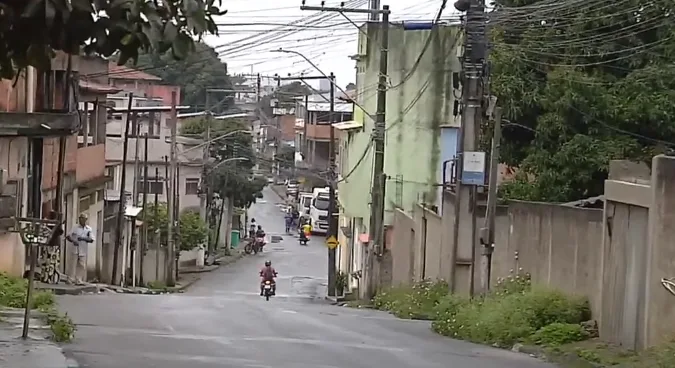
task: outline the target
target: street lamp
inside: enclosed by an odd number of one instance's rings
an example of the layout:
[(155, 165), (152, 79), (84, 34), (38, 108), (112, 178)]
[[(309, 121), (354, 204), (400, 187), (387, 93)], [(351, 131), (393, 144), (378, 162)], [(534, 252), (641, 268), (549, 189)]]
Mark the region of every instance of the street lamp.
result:
[(235, 130), (207, 141), (199, 144), (193, 147), (187, 149), (180, 152), (182, 154), (201, 148), (206, 145), (233, 135), (239, 133), (247, 134), (251, 134), (253, 133), (249, 130)]
[(217, 168), (223, 164), (226, 163), (234, 161), (249, 161), (249, 158), (245, 157), (236, 157), (232, 158), (229, 158), (222, 161), (212, 167), (207, 173), (207, 175), (212, 172)]

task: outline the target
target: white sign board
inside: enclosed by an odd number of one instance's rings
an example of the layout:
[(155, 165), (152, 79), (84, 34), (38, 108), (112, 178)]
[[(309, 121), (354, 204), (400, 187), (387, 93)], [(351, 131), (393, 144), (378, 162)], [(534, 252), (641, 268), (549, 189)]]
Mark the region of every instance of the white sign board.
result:
[(485, 152), (472, 152), (463, 152), (463, 155), (461, 179), (462, 184), (467, 185), (485, 185), (485, 172), (486, 156)]

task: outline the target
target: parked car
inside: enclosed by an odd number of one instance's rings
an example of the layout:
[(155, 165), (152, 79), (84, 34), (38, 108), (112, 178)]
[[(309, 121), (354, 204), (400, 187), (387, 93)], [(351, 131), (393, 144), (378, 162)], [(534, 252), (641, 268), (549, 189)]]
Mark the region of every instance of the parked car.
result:
[(289, 196), (295, 196), (298, 194), (299, 190), (299, 182), (295, 180), (289, 180), (286, 186), (286, 194)]

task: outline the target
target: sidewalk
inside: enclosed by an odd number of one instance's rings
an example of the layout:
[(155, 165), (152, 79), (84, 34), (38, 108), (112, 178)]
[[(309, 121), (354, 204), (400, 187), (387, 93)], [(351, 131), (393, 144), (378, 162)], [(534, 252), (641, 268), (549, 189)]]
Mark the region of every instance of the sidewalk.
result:
[(49, 327), (41, 317), (41, 313), (37, 311), (32, 311), (32, 317), (30, 323), (29, 339), (25, 340), (21, 339), (23, 319), (23, 309), (1, 308), (0, 313), (0, 354), (0, 367), (23, 368), (75, 368), (79, 365), (73, 360), (65, 357), (60, 346), (49, 340)]

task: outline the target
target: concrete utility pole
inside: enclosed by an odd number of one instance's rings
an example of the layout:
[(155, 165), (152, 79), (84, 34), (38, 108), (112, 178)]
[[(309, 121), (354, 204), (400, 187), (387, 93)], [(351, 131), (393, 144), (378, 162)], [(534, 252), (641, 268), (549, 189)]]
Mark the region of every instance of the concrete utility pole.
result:
[[(474, 295), (474, 287), (476, 235), (476, 185), (485, 185), (479, 179), (466, 175), (469, 170), (465, 165), (469, 153), (473, 154), (476, 151), (480, 124), (483, 114), (482, 101), (483, 93), (481, 85), (485, 62), (487, 57), (485, 0), (459, 0), (454, 5), (457, 10), (466, 12), (465, 21), (465, 38), (463, 62), (463, 86), (462, 119), (458, 149), (460, 155), (457, 165), (458, 187), (456, 191), (453, 252), (455, 264), (471, 261), (469, 293)], [(456, 278), (457, 266), (451, 277), (450, 284), (453, 292), (456, 288)], [(461, 242), (470, 242), (468, 247), (462, 246)], [(482, 181), (484, 179), (484, 163)], [(470, 257), (470, 259), (461, 259), (465, 257)]]
[(147, 132), (144, 136), (144, 152), (143, 175), (143, 187), (142, 202), (143, 214), (144, 214), (142, 243), (140, 257), (140, 269), (139, 282), (141, 286), (145, 285), (144, 280), (144, 260), (148, 247), (148, 223), (147, 219), (149, 218), (147, 211), (148, 183), (148, 156), (149, 152), (148, 143), (149, 137)]
[(167, 194), (168, 210), (167, 242), (168, 247), (166, 263), (167, 263), (167, 286), (175, 286), (176, 281), (174, 268), (175, 264), (174, 260), (176, 251), (175, 246), (174, 232), (175, 220), (175, 184), (174, 177), (176, 173), (177, 162), (176, 157), (177, 116), (176, 108), (177, 100), (176, 92), (173, 90), (171, 97), (171, 119), (170, 123), (171, 133), (170, 160), (170, 165), (168, 183), (169, 190)]
[[(133, 133), (135, 141), (134, 168), (134, 182), (132, 190), (133, 195), (132, 202), (134, 207), (138, 207), (139, 197), (138, 185), (140, 174), (140, 126), (138, 116), (134, 114), (132, 127), (135, 128)], [(136, 287), (136, 265), (138, 242), (138, 238), (136, 222), (134, 217), (131, 229), (130, 250), (130, 262), (132, 270), (132, 276), (131, 281), (132, 287)]]
[[(279, 138), (280, 132), (280, 117), (278, 114), (275, 118), (275, 125), (276, 127), (274, 149), (274, 157), (275, 173), (277, 177), (280, 175), (280, 164), (277, 159), (279, 151)], [(277, 92), (281, 86), (281, 79), (277, 79)], [(277, 106), (279, 105), (277, 101)]]
[[(327, 238), (338, 239), (338, 219), (336, 185), (337, 187), (336, 160), (336, 152), (334, 130), (333, 126), (335, 113), (335, 77), (333, 73), (330, 73), (330, 84), (331, 82), (329, 97), (329, 122), (330, 126), (329, 135), (329, 196), (330, 196), (328, 213), (329, 217), (329, 226)], [(328, 296), (336, 296), (336, 278), (337, 274), (336, 263), (336, 248), (328, 247)]]
[(494, 122), (493, 135), (491, 147), (488, 195), (488, 201), (486, 210), (485, 223), (484, 227), (481, 231), (481, 243), (483, 247), (481, 265), (481, 291), (486, 295), (490, 288), (492, 254), (494, 249), (495, 235), (495, 224), (497, 197), (497, 185), (500, 149), (501, 131), (501, 108), (496, 107), (494, 113)]
[(372, 7), (379, 6), (379, 0), (371, 0), (370, 9), (355, 9), (340, 7), (325, 7), (301, 6), (301, 10), (308, 10), (344, 13), (358, 13), (371, 15), (371, 20), (378, 19), (381, 13), (383, 17), (381, 25), (382, 29), (378, 88), (376, 120), (373, 135), (375, 146), (375, 156), (373, 172), (371, 210), (369, 232), (369, 245), (366, 252), (366, 259), (363, 278), (365, 283), (364, 294), (365, 298), (370, 299), (375, 295), (378, 274), (375, 269), (375, 258), (381, 255), (384, 236), (384, 204), (386, 177), (384, 173), (384, 143), (386, 123), (385, 121), (387, 81), (389, 16), (391, 12), (388, 5), (384, 5), (381, 10)]
[(257, 102), (259, 103), (261, 99), (261, 75), (259, 74), (257, 74), (257, 87), (256, 92)]
[(205, 222), (207, 230), (207, 253), (209, 258), (214, 254), (211, 243), (209, 221), (210, 217), (209, 213), (210, 205), (208, 202), (210, 198), (210, 193), (211, 189), (208, 184), (207, 171), (208, 162), (210, 157), (210, 147), (211, 135), (212, 115), (210, 103), (209, 92), (207, 89), (205, 100), (205, 121), (206, 125), (205, 134), (205, 145), (203, 153), (201, 182), (202, 192), (200, 198), (200, 216)]
[[(124, 223), (125, 202), (126, 168), (126, 164), (128, 153), (128, 144), (131, 122), (133, 99), (133, 93), (129, 93), (128, 100), (128, 106), (126, 114), (126, 120), (123, 147), (123, 156), (121, 166), (121, 180), (119, 195), (119, 205), (116, 218), (115, 241), (111, 284), (116, 284), (118, 263), (119, 263), (119, 254), (122, 242), (123, 227)], [(124, 280), (121, 280), (122, 285)]]
[[(304, 81), (311, 80), (324, 80), (328, 79), (331, 85), (329, 95), (329, 122), (330, 126), (329, 135), (329, 203), (328, 214), (329, 228), (325, 239), (333, 238), (337, 239), (338, 235), (338, 224), (337, 197), (336, 193), (337, 185), (336, 160), (336, 149), (333, 124), (335, 119), (335, 77), (333, 73), (327, 76), (306, 76), (282, 78), (278, 77), (278, 84), (282, 80), (300, 80)], [(336, 263), (336, 249), (328, 248), (328, 296), (336, 296), (336, 276), (337, 272)], [(305, 95), (305, 107), (307, 108), (308, 99)], [(310, 114), (306, 113), (307, 117)]]
[(304, 161), (308, 154), (307, 145), (308, 141), (307, 136), (307, 126), (309, 122), (310, 117), (309, 106), (308, 107), (309, 101), (309, 95), (305, 95), (304, 102), (305, 111), (304, 112), (303, 137), (302, 144), (302, 151), (301, 151), (303, 155), (302, 159)]

